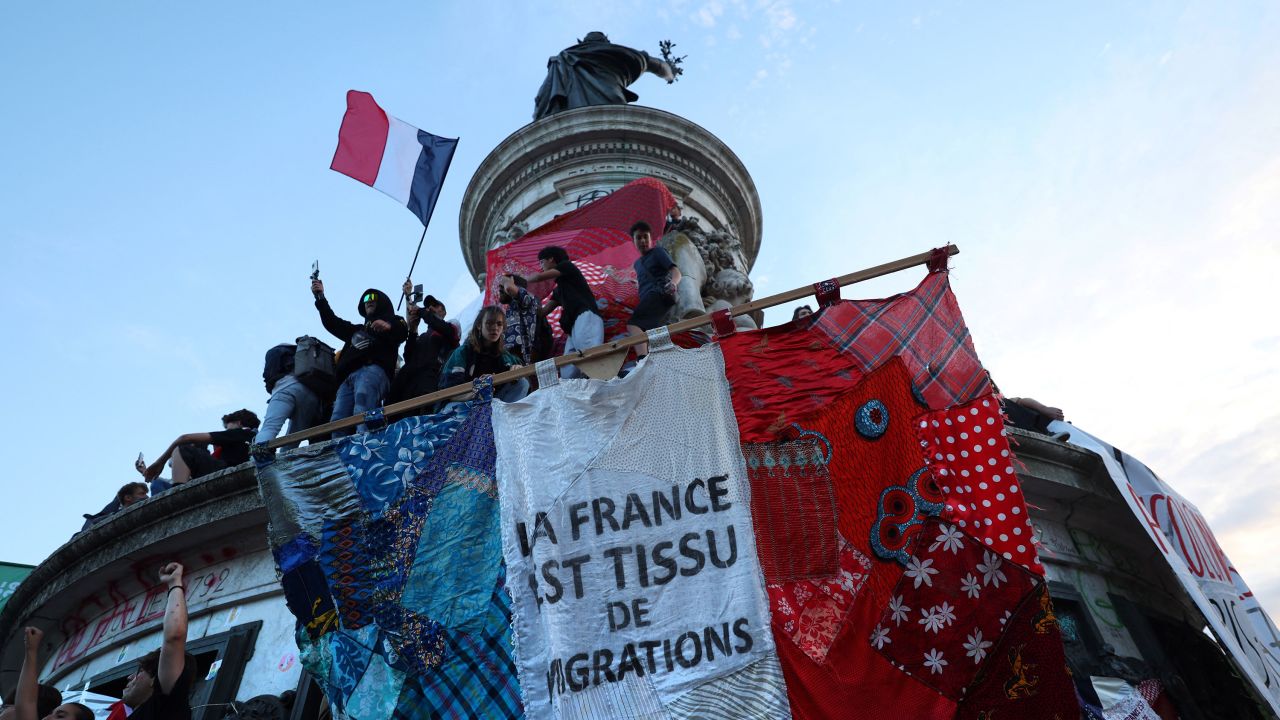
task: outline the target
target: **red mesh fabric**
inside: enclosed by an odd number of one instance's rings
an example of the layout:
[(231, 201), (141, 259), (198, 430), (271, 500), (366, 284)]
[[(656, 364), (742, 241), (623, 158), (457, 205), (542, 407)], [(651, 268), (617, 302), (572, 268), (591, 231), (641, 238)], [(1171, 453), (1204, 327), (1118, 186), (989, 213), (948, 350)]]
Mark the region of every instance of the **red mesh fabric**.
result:
[(985, 547), (983, 542), (960, 531), (954, 524), (929, 521), (918, 536), (910, 562), (886, 610), (870, 636), (870, 643), (889, 659), (927, 685), (948, 696), (959, 700), (986, 662), (990, 662), (991, 650), (1004, 632), (1005, 619), (1037, 586), (1037, 578), (1024, 568), (1003, 559)]
[(754, 526), (758, 554), (766, 582), (786, 582), (833, 575), (837, 569), (837, 544), (835, 499), (827, 466), (831, 449), (816, 438), (802, 438), (792, 441), (742, 445), (751, 484)]
[(806, 318), (780, 326), (756, 331), (740, 332), (719, 341), (725, 357), (726, 374), (731, 386), (733, 403), (742, 442), (765, 442), (773, 440), (796, 419), (814, 412), (831, 402), (835, 397), (857, 385), (863, 374), (855, 368), (851, 358), (842, 354), (823, 336), (812, 331), (812, 322)]
[[(486, 259), (487, 283), (485, 298), (486, 304), (495, 302), (500, 274), (509, 272), (527, 276), (540, 271), (536, 253), (544, 247), (554, 245), (564, 247), (574, 262), (583, 261), (606, 268), (611, 267), (618, 271), (629, 270), (639, 255), (627, 232), (637, 220), (647, 221), (656, 233), (661, 233), (667, 214), (676, 202), (664, 184), (653, 178), (641, 178), (625, 185), (606, 197), (592, 202), (574, 211), (558, 217), (534, 229), (519, 239), (488, 252)], [(546, 298), (553, 286), (552, 281), (530, 285), (529, 292), (538, 298)], [(633, 272), (630, 277), (631, 286), (630, 307), (634, 307), (636, 290)]]
[(928, 413), (920, 418), (917, 429), (925, 459), (948, 498), (946, 516), (966, 532), (977, 537), (1006, 560), (1010, 560), (1039, 574), (1044, 572), (1032, 539), (1032, 528), (1021, 489), (1013, 469), (1013, 455), (1006, 436), (999, 403), (994, 395), (987, 395), (964, 405)]
[(989, 379), (978, 358), (945, 272), (931, 273), (912, 291), (881, 300), (842, 301), (817, 315), (813, 326), (842, 352), (851, 356), (855, 367), (866, 373), (891, 357), (900, 355), (908, 368), (913, 386), (931, 408), (943, 408), (968, 401), (991, 391)]
[(966, 695), (956, 716), (957, 720), (984, 720), (992, 718), (1031, 718), (1047, 720), (1076, 720), (1081, 716), (1075, 690), (1067, 667), (1061, 636), (1047, 590), (1041, 584), (1013, 614), (1006, 624), (1006, 633), (992, 650), (992, 657), (984, 667), (977, 682)]
[(661, 235), (668, 214), (676, 202), (666, 185), (656, 178), (648, 177), (635, 180), (612, 192), (609, 196), (596, 200), (573, 211), (559, 216), (531, 231), (521, 239), (546, 233), (593, 228), (609, 228), (621, 231), (625, 234), (636, 221), (642, 220), (648, 223), (656, 234)]

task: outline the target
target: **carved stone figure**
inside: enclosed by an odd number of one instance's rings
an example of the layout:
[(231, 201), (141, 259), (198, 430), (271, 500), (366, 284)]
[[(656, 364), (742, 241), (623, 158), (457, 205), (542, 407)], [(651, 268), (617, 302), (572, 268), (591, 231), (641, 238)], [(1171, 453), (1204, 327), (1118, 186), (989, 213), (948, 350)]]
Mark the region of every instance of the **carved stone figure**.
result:
[(651, 56), (646, 52), (611, 43), (603, 32), (594, 31), (574, 45), (549, 58), (547, 75), (535, 99), (535, 120), (563, 111), (592, 105), (625, 104), (637, 100), (638, 96), (627, 88), (645, 72), (651, 72), (671, 82), (675, 81), (676, 69), (665, 60)]
[[(754, 288), (747, 274), (747, 261), (737, 238), (727, 232), (703, 230), (696, 218), (685, 218), (676, 222), (664, 236), (661, 242), (681, 269), (682, 280), (677, 290), (677, 301), (672, 311), (672, 317), (678, 320), (745, 303), (752, 299)], [(749, 316), (735, 317), (735, 324), (744, 329), (756, 329), (756, 321)]]

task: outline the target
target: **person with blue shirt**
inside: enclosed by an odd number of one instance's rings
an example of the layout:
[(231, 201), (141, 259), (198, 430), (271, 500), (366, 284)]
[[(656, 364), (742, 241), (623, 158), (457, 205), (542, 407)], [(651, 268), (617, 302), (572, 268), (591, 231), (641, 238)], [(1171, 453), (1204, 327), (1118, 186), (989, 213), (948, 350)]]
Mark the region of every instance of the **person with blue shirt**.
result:
[[(682, 275), (669, 254), (664, 248), (658, 246), (653, 238), (651, 228), (645, 221), (638, 221), (630, 228), (630, 235), (641, 256), (634, 264), (639, 290), (639, 301), (627, 325), (629, 335), (644, 335), (647, 331), (663, 325), (670, 309), (675, 303), (676, 291)], [(647, 356), (647, 342), (636, 345), (637, 361)]]

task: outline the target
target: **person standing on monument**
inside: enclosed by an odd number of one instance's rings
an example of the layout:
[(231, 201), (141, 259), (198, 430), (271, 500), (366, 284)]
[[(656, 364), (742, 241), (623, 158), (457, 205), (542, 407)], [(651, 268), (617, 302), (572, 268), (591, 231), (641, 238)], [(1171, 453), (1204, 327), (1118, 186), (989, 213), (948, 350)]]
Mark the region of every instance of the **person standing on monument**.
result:
[[(630, 234), (637, 249), (642, 255), (634, 264), (639, 290), (639, 301), (627, 325), (629, 335), (644, 335), (647, 331), (663, 325), (669, 310), (676, 302), (676, 291), (682, 276), (680, 271), (665, 248), (657, 246), (652, 236), (652, 229), (645, 221), (638, 221), (630, 228)], [(636, 345), (637, 362), (647, 356), (647, 342)]]
[[(604, 343), (604, 326), (595, 297), (583, 274), (570, 259), (566, 250), (558, 246), (545, 246), (538, 252), (538, 259), (543, 271), (528, 278), (529, 284), (549, 280), (555, 280), (556, 286), (550, 298), (541, 310), (545, 316), (558, 307), (563, 308), (559, 323), (566, 338), (565, 354), (582, 351)], [(575, 365), (565, 365), (561, 370), (561, 376), (566, 379), (586, 377)]]
[[(360, 324), (351, 323), (336, 316), (325, 296), (323, 281), (315, 279), (310, 283), (316, 307), (326, 330), (344, 342), (337, 362), (336, 371), (339, 384), (330, 421), (336, 421), (381, 406), (389, 390), (398, 358), (398, 348), (408, 335), (406, 322), (396, 315), (389, 297), (379, 290), (371, 288), (362, 293), (357, 309), (364, 322)], [(336, 439), (350, 432), (337, 431), (333, 435)], [(357, 429), (364, 433), (368, 428), (362, 422)]]

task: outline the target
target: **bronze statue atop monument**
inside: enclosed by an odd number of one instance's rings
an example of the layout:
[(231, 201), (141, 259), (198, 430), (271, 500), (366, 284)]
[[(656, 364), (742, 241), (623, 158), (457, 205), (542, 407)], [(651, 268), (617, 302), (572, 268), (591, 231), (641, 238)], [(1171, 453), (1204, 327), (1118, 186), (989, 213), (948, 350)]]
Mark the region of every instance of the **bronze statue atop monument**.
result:
[(663, 57), (654, 57), (643, 51), (612, 43), (604, 33), (594, 30), (578, 42), (549, 59), (547, 75), (535, 99), (534, 120), (540, 119), (564, 111), (587, 106), (631, 103), (639, 97), (627, 88), (646, 72), (650, 72), (672, 83), (682, 71), (679, 65), (683, 58), (670, 55), (672, 44), (666, 40), (661, 45)]

